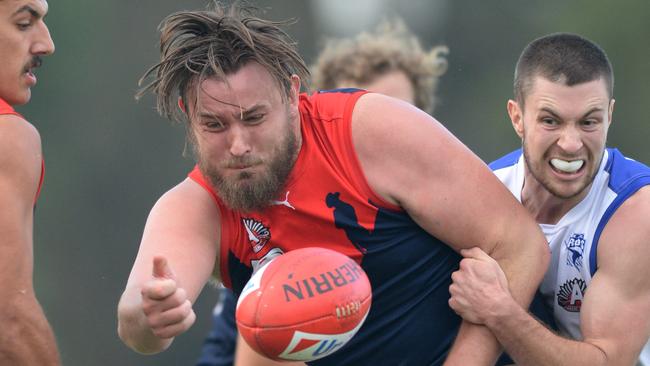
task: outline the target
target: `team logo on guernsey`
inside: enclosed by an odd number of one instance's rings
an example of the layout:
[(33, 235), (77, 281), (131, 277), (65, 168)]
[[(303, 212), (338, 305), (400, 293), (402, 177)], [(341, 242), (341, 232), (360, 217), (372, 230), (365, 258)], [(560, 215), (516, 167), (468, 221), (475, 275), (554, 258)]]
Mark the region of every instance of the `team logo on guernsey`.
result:
[(583, 255), (586, 241), (583, 234), (573, 233), (569, 239), (564, 241), (565, 246), (568, 250), (566, 262), (567, 265), (574, 267), (579, 271), (582, 269), (583, 261)]
[(287, 207), (291, 209), (295, 210), (295, 206), (294, 208), (289, 201), (289, 195), (290, 191), (286, 191), (285, 199), (282, 201), (277, 200), (271, 201), (271, 204), (274, 205), (278, 205)]
[(558, 304), (567, 311), (572, 312), (579, 312), (583, 301), (584, 293), (586, 289), (586, 284), (584, 280), (579, 278), (575, 278), (571, 280), (567, 280), (563, 285), (561, 285), (557, 294)]
[(247, 233), (250, 244), (254, 252), (257, 253), (261, 250), (270, 239), (271, 237), (270, 230), (259, 221), (252, 218), (243, 218), (242, 220)]

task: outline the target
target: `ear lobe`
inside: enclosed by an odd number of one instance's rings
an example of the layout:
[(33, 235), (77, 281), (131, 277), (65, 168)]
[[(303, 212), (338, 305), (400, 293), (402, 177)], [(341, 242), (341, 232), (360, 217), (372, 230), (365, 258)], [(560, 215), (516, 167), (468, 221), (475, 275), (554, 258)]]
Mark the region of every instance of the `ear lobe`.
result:
[(521, 110), (517, 102), (513, 100), (508, 100), (507, 105), (507, 110), (512, 124), (515, 131), (520, 138), (523, 138), (524, 131), (523, 120), (523, 115)]

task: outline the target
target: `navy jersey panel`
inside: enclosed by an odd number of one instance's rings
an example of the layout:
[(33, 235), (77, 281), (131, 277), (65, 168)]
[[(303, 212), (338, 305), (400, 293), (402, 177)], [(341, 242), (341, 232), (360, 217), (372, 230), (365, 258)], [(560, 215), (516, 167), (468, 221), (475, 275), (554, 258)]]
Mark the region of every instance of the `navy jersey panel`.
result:
[(234, 363), (234, 359), (237, 337), (237, 330), (235, 320), (236, 300), (231, 291), (222, 287), (219, 292), (219, 298), (213, 316), (212, 328), (205, 340), (201, 351), (201, 355), (196, 366), (232, 366)]
[(328, 202), (335, 206), (334, 215), (337, 227), (345, 231), (350, 241), (362, 248), (365, 253), (361, 264), (368, 275), (373, 289), (373, 301), (368, 318), (355, 337), (339, 351), (323, 359), (308, 363), (315, 366), (332, 365), (435, 365), (442, 364), (459, 328), (461, 320), (448, 306), (450, 278), (451, 273), (457, 269), (460, 257), (445, 244), (426, 233), (405, 213), (379, 209), (374, 230), (369, 231), (357, 225), (354, 211), (344, 201), (332, 202)]

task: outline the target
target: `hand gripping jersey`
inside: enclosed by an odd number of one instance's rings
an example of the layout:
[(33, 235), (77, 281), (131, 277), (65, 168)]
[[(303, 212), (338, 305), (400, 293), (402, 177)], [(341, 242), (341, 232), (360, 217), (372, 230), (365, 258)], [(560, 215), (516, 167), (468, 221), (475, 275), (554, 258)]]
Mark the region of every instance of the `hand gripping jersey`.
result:
[[(580, 328), (580, 312), (583, 296), (597, 269), (597, 249), (600, 236), (606, 224), (623, 202), (644, 186), (650, 185), (650, 168), (624, 156), (616, 149), (606, 149), (599, 169), (587, 196), (554, 225), (540, 224), (551, 249), (551, 263), (540, 288), (546, 304), (553, 309), (554, 319), (561, 334), (574, 339), (582, 339)], [(524, 167), (523, 154), (519, 149), (490, 164), (493, 171), (521, 203), (521, 192), (524, 181)], [(644, 352), (650, 350), (648, 343)]]
[[(355, 103), (364, 92), (352, 88), (300, 96), (300, 113), (303, 142), (299, 155), (283, 191), (270, 207), (262, 212), (244, 214), (230, 210), (220, 201), (214, 190), (196, 168), (189, 176), (207, 189), (212, 195), (221, 212), (222, 228), (220, 259), (221, 276), (224, 284), (238, 294), (259, 262), (266, 257), (304, 247), (319, 246), (338, 251), (356, 260), (368, 274), (373, 290), (373, 302), (366, 322), (351, 341), (332, 355), (309, 364), (316, 365), (434, 365), (442, 363), (456, 334), (461, 320), (448, 306), (450, 275), (458, 266), (459, 256), (445, 244), (424, 231), (401, 209), (384, 201), (371, 190), (360, 167), (351, 140), (351, 116)], [(316, 288), (325, 289), (344, 274), (312, 278), (309, 283), (295, 282), (296, 289), (306, 296), (317, 296)]]
[[(0, 115), (14, 115), (24, 119), (24, 117), (14, 110), (10, 105), (0, 98)], [(44, 160), (41, 165), (41, 173), (38, 187), (36, 195), (34, 199), (35, 204), (40, 194), (41, 188), (43, 183), (44, 175)]]

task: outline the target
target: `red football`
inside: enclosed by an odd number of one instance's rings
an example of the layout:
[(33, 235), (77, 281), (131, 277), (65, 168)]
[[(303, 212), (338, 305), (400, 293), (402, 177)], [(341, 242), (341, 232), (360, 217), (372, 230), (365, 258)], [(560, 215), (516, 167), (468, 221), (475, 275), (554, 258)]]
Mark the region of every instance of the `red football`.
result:
[(353, 260), (338, 252), (323, 248), (311, 247), (291, 251), (275, 258), (255, 273), (243, 289), (237, 304), (236, 319), (239, 332), (249, 345), (256, 351), (264, 356), (275, 360), (308, 361), (319, 359), (332, 353), (348, 342), (361, 327), (370, 309), (372, 295), (370, 283), (363, 269)]

